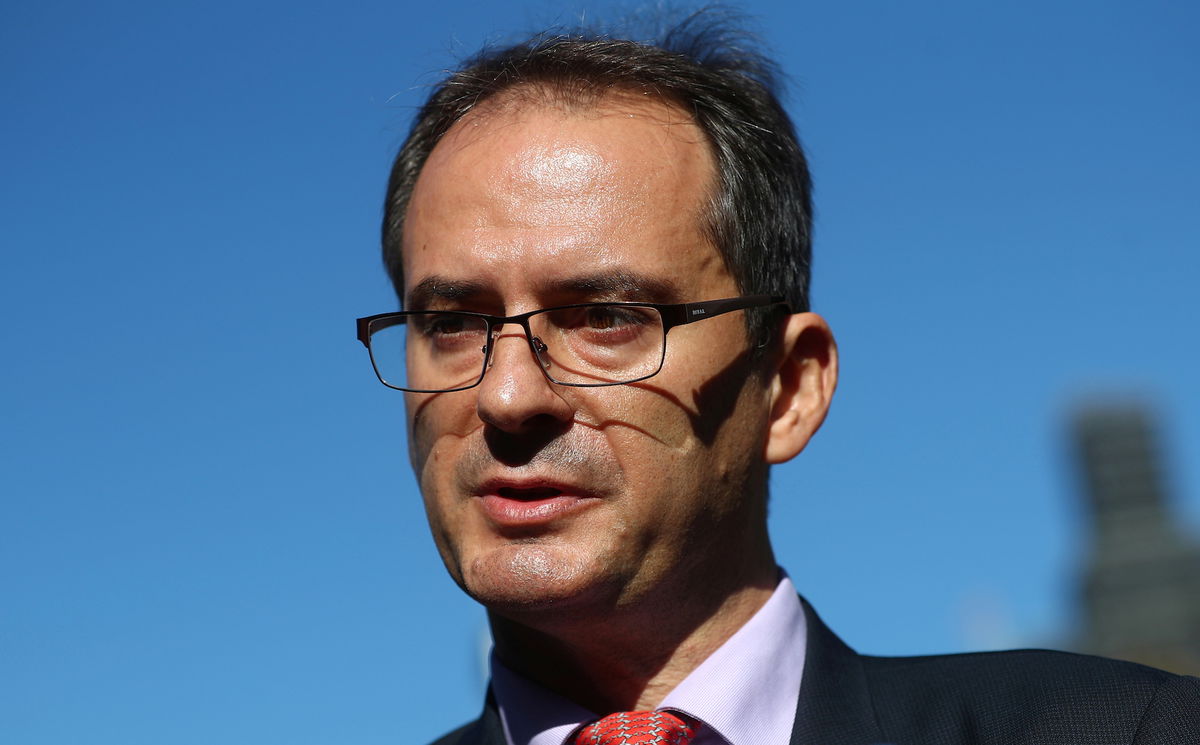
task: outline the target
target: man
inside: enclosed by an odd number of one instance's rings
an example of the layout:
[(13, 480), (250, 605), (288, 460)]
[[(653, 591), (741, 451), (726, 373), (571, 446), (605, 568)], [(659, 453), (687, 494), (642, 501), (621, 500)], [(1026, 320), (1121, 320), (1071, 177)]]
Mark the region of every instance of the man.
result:
[(1200, 743), (1200, 681), (1123, 663), (1045, 652), (897, 659), (860, 657), (827, 630), (775, 563), (766, 527), (768, 467), (797, 456), (825, 418), (837, 379), (837, 350), (825, 321), (807, 310), (810, 210), (807, 166), (790, 122), (773, 94), (769, 64), (701, 16), (676, 29), (660, 47), (588, 36), (546, 37), (474, 59), (435, 89), (393, 166), (384, 219), (384, 256), (406, 311), (359, 319), (359, 330), (382, 382), (407, 392), (410, 453), (437, 546), (454, 581), (488, 609), (495, 644), (491, 689), (480, 719), (438, 740), (438, 745), (664, 742), (710, 745), (1008, 743)]

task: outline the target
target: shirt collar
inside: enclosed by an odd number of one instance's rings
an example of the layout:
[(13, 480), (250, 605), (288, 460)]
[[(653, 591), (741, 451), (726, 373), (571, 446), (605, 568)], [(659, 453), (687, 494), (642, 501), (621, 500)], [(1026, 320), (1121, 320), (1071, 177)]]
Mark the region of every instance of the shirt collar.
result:
[[(781, 571), (781, 579), (771, 597), (756, 614), (671, 691), (656, 708), (676, 710), (704, 723), (694, 745), (725, 743), (732, 745), (786, 745), (791, 737), (806, 652), (806, 623), (802, 607), (791, 580)], [(562, 745), (565, 738), (580, 725), (597, 717), (594, 713), (506, 668), (493, 654), (491, 659), (492, 683), (508, 745)]]

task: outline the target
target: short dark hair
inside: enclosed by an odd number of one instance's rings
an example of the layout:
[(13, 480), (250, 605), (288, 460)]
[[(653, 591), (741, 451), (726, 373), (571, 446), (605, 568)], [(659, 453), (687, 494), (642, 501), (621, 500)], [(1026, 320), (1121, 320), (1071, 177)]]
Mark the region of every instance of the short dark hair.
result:
[[(685, 110), (706, 134), (716, 162), (717, 180), (707, 210), (707, 231), (742, 293), (782, 295), (795, 313), (808, 310), (811, 251), (811, 182), (803, 149), (777, 95), (779, 75), (773, 62), (757, 50), (751, 37), (720, 14), (702, 10), (683, 20), (652, 43), (624, 40), (605, 33), (584, 31), (538, 35), (522, 43), (496, 50), (486, 48), (438, 84), (416, 116), (412, 129), (396, 157), (388, 184), (382, 228), (383, 262), (403, 302), (402, 235), (405, 215), (418, 175), (436, 144), (458, 120), (494, 95), (525, 89), (548, 93), (566, 104), (593, 104), (610, 92), (648, 92)], [(770, 337), (766, 315), (747, 316), (751, 335), (761, 347)]]

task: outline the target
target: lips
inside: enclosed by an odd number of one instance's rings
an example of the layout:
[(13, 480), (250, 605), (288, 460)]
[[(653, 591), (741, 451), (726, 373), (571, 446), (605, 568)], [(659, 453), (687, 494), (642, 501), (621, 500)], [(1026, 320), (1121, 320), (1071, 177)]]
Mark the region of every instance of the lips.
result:
[(493, 480), (483, 484), (475, 491), (484, 514), (498, 528), (532, 528), (545, 527), (563, 519), (596, 502), (598, 498), (580, 488), (569, 485), (537, 480), (519, 481)]
[(506, 499), (526, 502), (550, 499), (561, 495), (563, 491), (554, 487), (533, 487), (527, 488), (504, 486), (496, 489), (497, 495)]

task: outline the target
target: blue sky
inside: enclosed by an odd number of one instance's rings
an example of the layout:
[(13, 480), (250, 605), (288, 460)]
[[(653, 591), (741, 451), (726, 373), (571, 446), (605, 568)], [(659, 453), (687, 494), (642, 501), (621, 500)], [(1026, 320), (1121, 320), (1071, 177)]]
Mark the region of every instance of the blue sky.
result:
[[(13, 743), (385, 743), (426, 741), (479, 709), (482, 612), (449, 582), (432, 547), (405, 455), (402, 397), (377, 384), (350, 322), (395, 306), (377, 256), (377, 222), (389, 161), (436, 72), (484, 42), (579, 16), (614, 16), (611, 6), (530, 4), (23, 2), (0, 9), (0, 240), (0, 342), (0, 718)], [(793, 80), (788, 102), (810, 154), (817, 187), (816, 305), (840, 340), (844, 375), (829, 421), (807, 453), (774, 473), (772, 528), (780, 560), (827, 620), (860, 651), (899, 654), (1058, 642), (1071, 631), (1073, 582), (1087, 544), (1066, 434), (1071, 411), (1093, 397), (1137, 397), (1159, 411), (1177, 511), (1194, 534), (1200, 524), (1200, 368), (1194, 288), (1200, 279), (1200, 10), (1186, 2), (761, 2), (744, 4)]]

